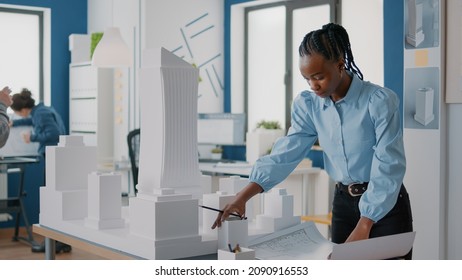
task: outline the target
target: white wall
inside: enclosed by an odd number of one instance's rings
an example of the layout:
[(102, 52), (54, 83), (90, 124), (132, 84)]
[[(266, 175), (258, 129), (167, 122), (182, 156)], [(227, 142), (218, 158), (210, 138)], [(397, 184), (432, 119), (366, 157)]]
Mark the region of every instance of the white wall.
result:
[(447, 259), (462, 259), (462, 241), (460, 237), (462, 236), (462, 220), (461, 216), (462, 210), (462, 205), (461, 201), (462, 195), (462, 131), (460, 119), (462, 120), (462, 104), (447, 104), (447, 140), (447, 171), (447, 215), (448, 223), (447, 252)]
[[(447, 141), (446, 145), (447, 161), (447, 168), (446, 172), (447, 180), (447, 222), (448, 226), (447, 247), (447, 259), (462, 259), (462, 241), (460, 237), (462, 234), (462, 224), (461, 220), (462, 206), (460, 199), (462, 195), (462, 129), (460, 123), (462, 116), (462, 104), (447, 104)], [(446, 84), (446, 101), (454, 102), (456, 101), (461, 102), (462, 98), (461, 84), (462, 66), (462, 56), (460, 52), (462, 45), (462, 34), (460, 30), (461, 23), (462, 5), (462, 1), (447, 1), (446, 17), (447, 27), (446, 35), (448, 44), (446, 49), (447, 53), (446, 70), (447, 79)]]
[[(364, 80), (383, 86), (384, 78), (383, 43), (383, 32), (378, 32), (378, 30), (383, 30), (383, 0), (370, 0), (366, 1), (360, 0), (342, 0), (342, 18), (341, 16), (342, 25), (347, 31), (349, 35), (351, 46), (356, 64), (364, 75)], [(358, 17), (357, 10), (363, 10), (367, 12)]]
[[(203, 113), (210, 113), (223, 112), (224, 88), (224, 76), (223, 63), (224, 59), (223, 46), (224, 27), (223, 0), (197, 0), (193, 2), (181, 0), (157, 1), (135, 0), (128, 1), (124, 0), (88, 0), (88, 32), (103, 32), (107, 27), (114, 26), (119, 27), (124, 38), (131, 48), (135, 59), (131, 74), (133, 88), (131, 94), (134, 99), (133, 111), (140, 111), (137, 97), (136, 78), (137, 68), (141, 67), (141, 57), (143, 49), (163, 47), (191, 63), (195, 63), (200, 69), (201, 82), (199, 84), (199, 105), (198, 112)], [(134, 128), (139, 126), (139, 116), (135, 115), (132, 119)]]
[(210, 113), (223, 112), (224, 92), (224, 71), (223, 67), (224, 61), (223, 45), (224, 31), (224, 7), (223, 0), (197, 0), (193, 1), (175, 0), (167, 1), (147, 1), (142, 14), (142, 24), (144, 25), (142, 47), (151, 48), (163, 47), (190, 63), (193, 63), (199, 67), (200, 73), (198, 108), (199, 113)]

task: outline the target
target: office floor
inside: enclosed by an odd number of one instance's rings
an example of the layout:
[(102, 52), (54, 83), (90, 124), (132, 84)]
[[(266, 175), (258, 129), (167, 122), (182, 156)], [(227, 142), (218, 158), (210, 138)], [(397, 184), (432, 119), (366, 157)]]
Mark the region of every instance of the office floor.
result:
[[(46, 254), (42, 253), (35, 253), (31, 252), (31, 247), (26, 243), (22, 241), (12, 241), (12, 237), (14, 234), (14, 228), (8, 229), (0, 229), (0, 260), (44, 260)], [(105, 259), (100, 257), (84, 251), (80, 250), (76, 248), (72, 248), (72, 251), (68, 253), (64, 253), (56, 254), (56, 260), (100, 260)], [(34, 234), (34, 239), (39, 243), (43, 242), (43, 237)], [(25, 230), (21, 227), (20, 236), (25, 236)]]

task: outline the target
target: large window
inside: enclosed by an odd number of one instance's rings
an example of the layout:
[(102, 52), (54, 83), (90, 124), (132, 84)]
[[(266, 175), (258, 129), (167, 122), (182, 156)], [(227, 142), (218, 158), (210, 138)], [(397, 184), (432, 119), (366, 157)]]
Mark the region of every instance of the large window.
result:
[(37, 103), (44, 100), (44, 93), (45, 89), (44, 76), (44, 12), (42, 11), (13, 8), (0, 6), (0, 36), (1, 40), (0, 49), (0, 87), (7, 86), (11, 87), (14, 94), (18, 92), (23, 88), (30, 89)]
[[(308, 87), (306, 81), (300, 76), (298, 66), (298, 46), (306, 33), (312, 30), (320, 28), (328, 22), (336, 22), (342, 24), (349, 34), (355, 61), (363, 73), (366, 80), (382, 85), (384, 80), (383, 45), (383, 0), (297, 0), (287, 1), (261, 0), (232, 5), (231, 10), (230, 39), (230, 73), (231, 113), (247, 113), (247, 130), (252, 131), (261, 119), (279, 121), (286, 130), (290, 124), (290, 112), (292, 101), (300, 92)], [(363, 13), (358, 17), (359, 11)]]
[(290, 126), (290, 109), (293, 99), (300, 92), (306, 88), (306, 83), (299, 74), (298, 63), (298, 46), (307, 32), (316, 29), (321, 28), (324, 23), (336, 21), (336, 1), (330, 0), (296, 0), (270, 3), (262, 5), (245, 8), (245, 51), (246, 55), (244, 65), (244, 109), (247, 114), (247, 129), (251, 132), (261, 120), (278, 121), (285, 130)]

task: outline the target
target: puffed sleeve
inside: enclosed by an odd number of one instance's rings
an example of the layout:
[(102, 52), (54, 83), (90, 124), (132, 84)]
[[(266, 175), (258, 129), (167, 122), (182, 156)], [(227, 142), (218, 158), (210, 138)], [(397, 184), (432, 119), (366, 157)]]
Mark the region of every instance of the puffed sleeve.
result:
[(400, 109), (398, 96), (392, 91), (385, 88), (381, 88), (371, 95), (369, 102), (369, 113), (375, 129), (376, 140), (371, 168), (371, 174), (367, 192), (361, 198), (359, 205), (361, 215), (369, 218), (376, 222), (385, 216), (395, 205), (404, 176), (406, 168), (406, 163), (403, 140), (403, 134), (400, 113)]
[(309, 94), (302, 93), (293, 102), (291, 118), (291, 125), (286, 136), (280, 138), (275, 142), (270, 155), (264, 156), (257, 160), (252, 170), (250, 177), (250, 181), (259, 184), (266, 192), (284, 180), (307, 155), (317, 138), (316, 131), (312, 122), (307, 113), (311, 106), (311, 100)]

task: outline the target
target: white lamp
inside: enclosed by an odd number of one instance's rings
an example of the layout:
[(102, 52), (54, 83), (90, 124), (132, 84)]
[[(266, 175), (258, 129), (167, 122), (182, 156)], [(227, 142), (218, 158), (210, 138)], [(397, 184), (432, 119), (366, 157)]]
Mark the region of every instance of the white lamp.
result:
[(106, 68), (119, 67), (127, 67), (131, 66), (131, 61), (130, 52), (128, 47), (123, 40), (121, 36), (119, 28), (111, 27), (106, 30), (103, 35), (100, 41), (97, 45), (94, 51), (92, 58), (92, 65), (98, 67)]

